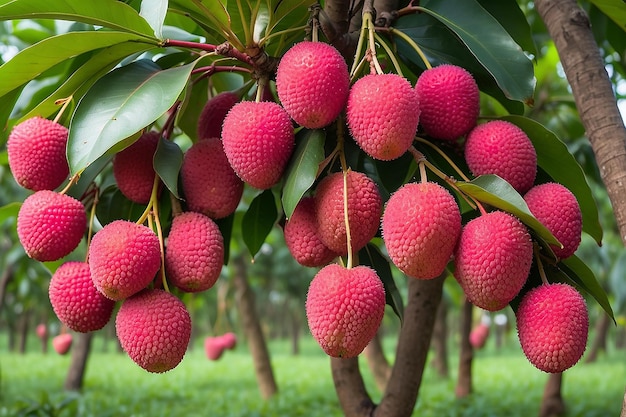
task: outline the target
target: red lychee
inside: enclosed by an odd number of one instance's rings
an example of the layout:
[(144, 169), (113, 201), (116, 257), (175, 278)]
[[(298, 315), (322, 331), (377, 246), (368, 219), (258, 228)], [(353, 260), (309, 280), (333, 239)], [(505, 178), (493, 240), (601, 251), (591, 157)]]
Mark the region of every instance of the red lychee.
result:
[(226, 348), (221, 338), (222, 337), (206, 337), (204, 341), (204, 348), (206, 356), (209, 360), (216, 361), (220, 359), (222, 355)]
[(53, 347), (56, 352), (60, 355), (64, 355), (68, 353), (71, 347), (72, 343), (72, 335), (69, 333), (63, 333), (53, 337), (52, 342)]
[(225, 347), (225, 348), (230, 350), (235, 349), (235, 348), (237, 344), (237, 338), (236, 334), (231, 332), (224, 333), (221, 337), (222, 342)]
[(428, 135), (435, 138), (446, 140), (455, 140), (461, 136), (466, 135), (476, 124), (480, 106), (480, 96), (478, 87), (472, 75), (465, 69), (456, 65), (444, 64), (424, 71), (418, 78), (415, 88), (418, 94), (420, 102), (420, 124)]
[(41, 339), (44, 339), (48, 337), (48, 330), (46, 324), (42, 323), (41, 323), (37, 325), (36, 330), (37, 337)]
[(322, 128), (334, 121), (345, 106), (348, 95), (350, 80), (347, 65), (340, 53), (332, 46), (326, 43), (305, 41), (293, 46), (284, 54), (279, 63), (276, 75), (276, 88), (278, 96), (284, 108), (294, 121), (304, 127), (312, 129)]
[(17, 231), (19, 239), (28, 256), (39, 261), (55, 261), (71, 253), (79, 244), (86, 230), (87, 221), (84, 207), (81, 202), (70, 196), (47, 190), (42, 190), (36, 192), (25, 199), (19, 211), (17, 219)]
[(360, 147), (373, 158), (381, 160), (393, 160), (404, 154), (411, 145), (415, 136), (420, 116), (420, 108), (418, 95), (406, 79), (396, 74), (369, 74), (358, 80), (350, 90), (347, 107), (347, 122), (352, 136)]
[(113, 173), (119, 189), (124, 196), (135, 203), (142, 204), (147, 204), (150, 199), (155, 177), (155, 171), (153, 167), (153, 158), (158, 146), (160, 136), (159, 132), (154, 131), (150, 131), (141, 135), (138, 140), (120, 152), (116, 154), (113, 160)]
[(190, 338), (192, 325), (190, 315), (182, 301), (170, 293), (159, 289), (146, 289), (128, 298), (122, 303), (116, 318), (116, 332), (121, 345), (124, 350), (134, 362), (149, 372), (160, 373), (171, 370), (180, 363), (186, 351)]
[(525, 283), (530, 271), (533, 254), (532, 241), (526, 228), (516, 217), (501, 211), (494, 211), (471, 220), (463, 228), (455, 253), (456, 268), (454, 275), (461, 286), (470, 302), (479, 307), (489, 311), (496, 311), (505, 307), (519, 292)]
[(490, 332), (490, 328), (487, 324), (481, 323), (474, 328), (470, 333), (469, 337), (469, 341), (471, 345), (474, 349), (482, 349), (485, 345), (485, 344)]
[(537, 158), (535, 148), (525, 132), (515, 125), (509, 122), (500, 120), (493, 120), (475, 127), (468, 135), (465, 144), (465, 158), (470, 169), (475, 176), (487, 174), (495, 174), (507, 181), (521, 194), (529, 190), (534, 182), (537, 169)]
[(518, 333), (519, 339), (523, 350), (530, 363), (542, 371), (552, 373), (559, 373), (575, 365), (582, 356), (585, 350), (588, 336), (588, 314), (584, 298), (577, 290), (566, 284), (548, 284), (534, 288), (524, 295), (516, 313)]
[(217, 138), (221, 137), (221, 133), (223, 121), (230, 109), (239, 101), (239, 97), (236, 93), (229, 91), (224, 91), (209, 99), (202, 110), (198, 120), (197, 131), (198, 139), (201, 140), (211, 138)]
[(383, 318), (385, 306), (385, 292), (382, 282), (374, 270), (365, 266), (359, 266), (349, 269), (336, 264), (330, 264), (321, 269), (316, 275), (309, 286), (306, 302), (306, 313), (309, 327), (313, 336), (325, 352), (332, 357), (350, 358), (359, 355), (375, 335)]
[(406, 184), (392, 194), (386, 205), (382, 220), (382, 235), (389, 255), (394, 264), (404, 273), (414, 278), (429, 279), (437, 277), (442, 273), (451, 257), (458, 239), (461, 232), (461, 217), (459, 209), (453, 196), (444, 188), (438, 184), (431, 182)]
[(53, 121), (39, 117), (33, 117), (22, 122), (14, 127), (7, 141), (7, 148), (9, 167), (18, 184), (25, 188), (35, 191), (44, 190), (53, 190), (60, 186), (69, 175), (69, 168), (66, 156), (66, 148), (68, 136), (68, 129)]

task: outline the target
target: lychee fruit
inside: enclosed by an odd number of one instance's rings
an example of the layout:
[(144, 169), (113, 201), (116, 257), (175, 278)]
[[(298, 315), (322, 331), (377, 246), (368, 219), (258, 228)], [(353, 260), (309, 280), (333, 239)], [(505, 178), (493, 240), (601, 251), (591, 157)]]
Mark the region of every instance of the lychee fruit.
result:
[(159, 142), (160, 136), (159, 132), (153, 131), (142, 133), (138, 140), (120, 152), (116, 154), (113, 160), (113, 174), (120, 191), (125, 197), (134, 202), (140, 204), (147, 204), (150, 199), (155, 177), (155, 171), (153, 165), (153, 158), (156, 152)]
[(407, 79), (395, 74), (369, 74), (359, 79), (350, 90), (347, 106), (347, 123), (352, 136), (360, 147), (373, 158), (381, 160), (393, 160), (404, 154), (411, 145), (415, 137), (420, 116), (420, 110), (419, 97)]
[(116, 318), (116, 330), (118, 338), (122, 347), (132, 360), (145, 370), (155, 373), (161, 373), (171, 370), (180, 363), (186, 351), (190, 339), (192, 323), (190, 315), (182, 301), (170, 293), (159, 289), (145, 289), (129, 298), (122, 303)]
[(63, 333), (53, 337), (52, 342), (53, 347), (55, 351), (60, 355), (64, 355), (68, 353), (71, 347), (73, 339), (71, 333)]
[(34, 117), (26, 120), (14, 127), (7, 141), (7, 148), (9, 167), (18, 184), (25, 188), (35, 191), (44, 190), (53, 190), (60, 186), (66, 179), (69, 173), (69, 167), (66, 155), (66, 148), (69, 129), (53, 121), (39, 117)]
[(516, 217), (501, 211), (494, 211), (471, 220), (463, 228), (455, 253), (456, 268), (454, 275), (471, 303), (488, 311), (496, 311), (505, 307), (519, 292), (525, 283), (529, 274), (533, 256), (533, 250), (531, 238), (525, 226)]
[(36, 192), (25, 199), (18, 213), (17, 222), (17, 235), (28, 256), (39, 261), (55, 261), (71, 253), (79, 244), (86, 230), (87, 220), (84, 207), (81, 202), (70, 196), (47, 190), (42, 190)]
[(48, 330), (46, 324), (42, 323), (41, 323), (36, 326), (36, 334), (38, 338), (43, 339), (47, 338), (48, 334)]
[(96, 288), (107, 297), (113, 300), (121, 300), (127, 298), (145, 288), (153, 279), (161, 265), (161, 256), (159, 238), (149, 227), (124, 220), (116, 220), (106, 225), (94, 235), (89, 248), (89, 262), (92, 279)]
[(581, 241), (582, 227), (582, 215), (580, 207), (576, 198), (570, 190), (561, 184), (555, 183), (545, 183), (533, 187), (523, 196), (531, 212), (557, 239), (563, 245), (563, 249), (553, 244), (551, 247), (554, 253), (560, 258), (567, 258), (574, 254), (578, 247)]
[[(376, 183), (364, 174), (349, 169), (346, 173), (347, 177), (347, 196), (348, 218), (350, 229), (352, 251), (356, 252), (365, 246), (376, 234), (379, 228), (382, 209), (382, 200)], [(347, 254), (347, 238), (344, 211), (344, 177), (342, 171), (328, 175), (316, 187), (315, 202), (316, 222), (319, 236), (323, 243), (333, 251), (339, 254)]]
[(424, 71), (418, 78), (415, 88), (418, 94), (420, 102), (420, 124), (426, 133), (433, 138), (452, 141), (467, 134), (476, 124), (480, 107), (480, 95), (478, 87), (472, 75), (465, 69), (456, 65), (444, 64)]
[(468, 135), (465, 144), (465, 158), (469, 168), (475, 176), (490, 174), (495, 174), (507, 181), (518, 193), (523, 194), (531, 188), (534, 182), (537, 170), (537, 158), (534, 146), (524, 131), (510, 122), (499, 120), (493, 120), (475, 127)]
[(236, 209), (241, 199), (243, 193), (244, 183), (237, 175), (228, 161), (220, 139), (216, 137), (211, 137), (195, 143), (186, 151), (181, 168), (181, 181), (188, 210), (202, 213), (214, 219), (224, 218), (233, 213)]
[(472, 329), (469, 336), (469, 341), (472, 348), (477, 349), (482, 349), (485, 345), (490, 332), (490, 328), (487, 324), (481, 323)]
[(301, 126), (311, 129), (323, 128), (333, 122), (344, 108), (347, 100), (350, 82), (349, 72), (345, 60), (335, 48), (327, 43), (305, 41), (294, 45), (283, 55), (277, 68), (276, 79), (276, 91), (283, 106), (292, 119)]
[(524, 295), (516, 313), (518, 336), (523, 350), (530, 363), (542, 371), (550, 373), (557, 373), (562, 372), (576, 364), (583, 354), (587, 345), (589, 319), (585, 301), (579, 292), (570, 285), (557, 283), (544, 285), (534, 288)]
[(442, 186), (433, 182), (406, 184), (392, 194), (386, 205), (382, 219), (382, 235), (389, 255), (392, 261), (402, 272), (414, 278), (429, 279), (439, 276), (445, 268), (453, 253), (457, 241), (461, 232), (461, 217), (459, 209), (453, 196)]
[(176, 287), (186, 292), (200, 292), (211, 288), (219, 277), (224, 260), (224, 244), (222, 235), (216, 223), (208, 217), (200, 213), (192, 212), (185, 212), (174, 217), (168, 237), (165, 255), (165, 261), (167, 276)]
[(224, 333), (221, 337), (222, 342), (226, 349), (230, 350), (235, 349), (235, 348), (237, 344), (237, 337), (235, 333), (231, 332), (226, 332), (228, 333)]
[(51, 279), (49, 286), (49, 298), (54, 311), (60, 321), (72, 330), (84, 333), (101, 329), (109, 322), (116, 302), (109, 299), (96, 289), (91, 278), (89, 266), (86, 262), (71, 261), (63, 264), (56, 270)]
[(220, 336), (216, 337), (206, 337), (204, 340), (204, 348), (206, 356), (209, 360), (216, 361), (220, 359), (222, 355), (226, 348)]
[(245, 182), (258, 189), (267, 189), (278, 183), (295, 146), (295, 138), (290, 117), (281, 106), (273, 102), (256, 102), (244, 101), (236, 104), (230, 111), (224, 121), (222, 132), (222, 139), (225, 153), (230, 164), (239, 177)]
[(336, 264), (330, 264), (321, 269), (312, 280), (309, 287), (305, 306), (308, 323), (311, 333), (323, 350), (331, 357), (350, 358), (359, 355), (375, 335), (383, 318), (385, 306), (385, 292), (382, 282), (374, 270), (365, 266), (359, 266), (348, 269)]
[(224, 91), (209, 99), (203, 108), (198, 119), (197, 130), (198, 139), (202, 140), (210, 138), (219, 138), (221, 135), (223, 121), (229, 111), (239, 100), (239, 96), (235, 93), (231, 91)]

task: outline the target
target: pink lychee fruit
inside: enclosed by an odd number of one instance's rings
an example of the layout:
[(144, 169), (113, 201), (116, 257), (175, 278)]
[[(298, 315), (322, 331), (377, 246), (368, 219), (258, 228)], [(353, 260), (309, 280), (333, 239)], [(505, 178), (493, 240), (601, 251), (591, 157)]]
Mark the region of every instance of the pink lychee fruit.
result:
[(531, 238), (526, 228), (516, 217), (501, 211), (494, 211), (471, 220), (463, 228), (455, 253), (456, 268), (454, 275), (471, 303), (488, 311), (496, 311), (505, 307), (519, 292), (525, 283), (529, 274), (533, 256), (533, 250)]
[(522, 195), (531, 188), (534, 182), (537, 170), (537, 158), (534, 146), (524, 131), (510, 122), (499, 120), (493, 120), (475, 127), (468, 135), (465, 144), (465, 158), (469, 168), (475, 176), (490, 174), (498, 175), (506, 181)]
[(23, 121), (14, 127), (7, 140), (7, 148), (9, 167), (18, 184), (25, 188), (35, 191), (56, 189), (65, 181), (69, 173), (69, 167), (66, 155), (66, 150), (68, 135), (68, 129), (58, 123), (37, 116)]
[(187, 349), (190, 338), (192, 325), (190, 315), (182, 301), (170, 293), (159, 289), (145, 289), (123, 301), (116, 318), (116, 332), (121, 345), (124, 350), (132, 360), (145, 370), (155, 373), (161, 373), (171, 370), (180, 363)]
[(284, 108), (294, 121), (304, 127), (311, 129), (323, 128), (333, 122), (345, 107), (349, 89), (350, 79), (346, 62), (338, 51), (332, 46), (326, 43), (305, 41), (294, 45), (284, 54), (279, 63), (276, 75), (276, 88), (278, 96)]
[(216, 361), (220, 359), (222, 355), (226, 348), (223, 342), (219, 336), (217, 337), (206, 337), (204, 340), (204, 348), (206, 356), (209, 360)]
[(71, 333), (63, 333), (53, 337), (52, 342), (53, 347), (56, 352), (60, 355), (64, 355), (68, 353), (71, 347), (73, 339)]
[(221, 135), (223, 121), (229, 111), (239, 100), (239, 96), (235, 93), (231, 91), (224, 91), (209, 99), (202, 109), (198, 120), (197, 131), (198, 139), (202, 140), (210, 138), (219, 138)]
[(28, 256), (39, 261), (55, 261), (71, 253), (79, 244), (86, 230), (87, 220), (84, 207), (81, 202), (70, 196), (47, 190), (42, 190), (36, 192), (25, 199), (18, 213), (17, 222), (17, 235)]
[(48, 330), (46, 324), (42, 323), (41, 323), (36, 326), (36, 334), (38, 338), (43, 339), (47, 338), (48, 334)]
[(150, 199), (155, 177), (155, 171), (153, 165), (153, 159), (159, 143), (160, 133), (152, 130), (141, 135), (138, 140), (120, 152), (116, 154), (113, 160), (113, 174), (121, 193), (127, 198), (132, 201), (139, 204), (147, 204)]
[(587, 345), (589, 319), (585, 301), (579, 292), (570, 285), (557, 283), (544, 285), (534, 288), (524, 295), (516, 313), (518, 336), (523, 350), (530, 363), (544, 372), (555, 373), (562, 372), (576, 364), (583, 354)]
[(420, 102), (420, 125), (429, 136), (439, 139), (448, 140), (454, 140), (467, 134), (476, 124), (480, 107), (480, 96), (478, 87), (472, 75), (465, 69), (456, 65), (444, 64), (424, 71), (418, 78), (415, 88), (418, 94)]
[(382, 219), (382, 235), (389, 255), (392, 261), (402, 272), (414, 278), (429, 279), (439, 276), (445, 268), (453, 253), (457, 241), (461, 232), (461, 217), (459, 209), (453, 196), (442, 186), (433, 182), (406, 184), (392, 194), (386, 205)]
[(474, 349), (482, 349), (485, 345), (485, 344), (490, 332), (490, 328), (487, 324), (481, 323), (474, 328), (470, 333), (469, 337), (469, 341), (471, 345)]
[(225, 153), (230, 164), (239, 177), (245, 182), (258, 189), (267, 189), (278, 183), (295, 146), (295, 138), (290, 117), (281, 106), (273, 102), (255, 102), (245, 101), (237, 103), (230, 111), (223, 122), (222, 139)]
[(347, 107), (347, 123), (352, 136), (360, 147), (373, 158), (381, 160), (393, 160), (404, 154), (411, 145), (415, 137), (420, 116), (420, 110), (419, 97), (407, 79), (395, 74), (369, 74), (359, 79), (350, 90)]
[(310, 283), (305, 306), (309, 328), (314, 338), (325, 352), (331, 357), (350, 358), (359, 355), (375, 335), (383, 318), (385, 306), (385, 292), (382, 282), (374, 270), (365, 266), (359, 266), (348, 269), (336, 264), (329, 264), (320, 270)]
[(237, 344), (237, 337), (235, 333), (231, 332), (226, 332), (228, 333), (224, 333), (221, 337), (222, 342), (225, 348), (229, 350), (235, 349), (235, 348)]

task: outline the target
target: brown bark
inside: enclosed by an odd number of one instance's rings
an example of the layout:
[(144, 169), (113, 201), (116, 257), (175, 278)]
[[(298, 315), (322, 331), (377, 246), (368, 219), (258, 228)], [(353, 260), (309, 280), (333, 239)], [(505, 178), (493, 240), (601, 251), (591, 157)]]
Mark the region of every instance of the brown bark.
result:
[(13, 277), (13, 265), (8, 265), (4, 270), (0, 278), (0, 311), (3, 311), (4, 303), (6, 292), (7, 287)]
[(70, 366), (65, 381), (64, 388), (69, 391), (80, 391), (83, 386), (84, 377), (91, 346), (93, 336), (93, 332), (88, 333), (77, 333), (74, 338), (74, 342), (72, 348), (72, 354)]
[(565, 404), (561, 395), (562, 387), (562, 381), (563, 373), (550, 373), (545, 387), (539, 414), (540, 417), (556, 417), (562, 415), (565, 411)]
[(607, 340), (608, 332), (610, 325), (611, 321), (610, 317), (606, 314), (602, 313), (600, 318), (596, 321), (595, 330), (595, 334), (590, 351), (586, 358), (586, 362), (589, 363), (596, 361), (598, 356), (600, 352), (606, 352), (607, 348)]
[(472, 315), (473, 305), (465, 298), (461, 313), (460, 336), (460, 353), (457, 383), (455, 389), (455, 394), (457, 398), (464, 398), (471, 394), (473, 390), (472, 385), (472, 373), (473, 349), (470, 343), (470, 336), (472, 325)]
[(331, 366), (332, 376), (336, 392), (343, 411), (346, 417), (359, 417), (372, 416), (376, 406), (372, 401), (367, 391), (359, 369), (358, 357), (346, 359), (331, 357)]
[(367, 361), (369, 367), (373, 374), (375, 383), (380, 391), (384, 392), (391, 374), (391, 367), (385, 356), (381, 341), (380, 330), (366, 347), (363, 353)]
[(18, 324), (19, 344), (18, 349), (19, 353), (23, 354), (26, 353), (30, 326), (30, 319), (31, 315), (29, 311), (26, 311), (19, 317)]
[(626, 391), (623, 400), (622, 409), (620, 415), (620, 417), (626, 417)]
[(443, 298), (438, 308), (433, 331), (433, 336), (431, 341), (434, 352), (433, 364), (439, 376), (446, 378), (449, 376), (448, 352), (447, 346), (448, 340), (447, 336), (448, 334), (447, 318), (448, 312), (448, 306), (446, 301)]
[(300, 319), (297, 314), (290, 314), (291, 318), (291, 339), (292, 353), (295, 357), (295, 355), (299, 355), (300, 351), (300, 343), (299, 345), (300, 337), (300, 328), (301, 326)]

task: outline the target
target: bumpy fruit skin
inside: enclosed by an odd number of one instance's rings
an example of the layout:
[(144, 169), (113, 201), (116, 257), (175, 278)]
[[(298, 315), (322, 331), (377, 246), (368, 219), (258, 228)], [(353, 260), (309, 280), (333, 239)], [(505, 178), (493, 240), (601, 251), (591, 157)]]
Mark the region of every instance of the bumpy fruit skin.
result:
[(429, 136), (440, 139), (452, 141), (467, 134), (476, 124), (480, 108), (480, 96), (478, 87), (472, 75), (463, 68), (454, 65), (445, 64), (424, 71), (417, 80), (415, 88), (420, 100), (420, 125)]
[(161, 373), (171, 370), (180, 363), (186, 351), (190, 338), (192, 325), (190, 315), (182, 301), (170, 293), (159, 289), (146, 289), (123, 301), (116, 318), (116, 330), (118, 338), (122, 347), (132, 360), (145, 370), (155, 373)]
[(84, 207), (81, 202), (72, 197), (47, 190), (42, 190), (36, 192), (25, 199), (19, 211), (17, 219), (17, 231), (19, 239), (28, 256), (39, 261), (55, 261), (71, 253), (79, 244), (86, 230), (87, 219)]
[(239, 97), (236, 93), (229, 91), (224, 91), (209, 99), (202, 110), (198, 120), (197, 131), (198, 139), (202, 140), (210, 138), (217, 138), (221, 137), (221, 133), (223, 121), (230, 109), (239, 101)]
[(292, 215), (286, 222), (284, 228), (284, 236), (287, 247), (294, 258), (299, 264), (309, 267), (315, 267), (324, 266), (338, 256), (322, 242), (318, 234), (315, 212), (315, 203), (313, 197), (305, 197), (300, 200)]
[(237, 175), (229, 163), (223, 148), (221, 139), (214, 137), (197, 142), (189, 148), (185, 154), (181, 168), (181, 181), (188, 210), (202, 213), (214, 219), (224, 218), (233, 213), (236, 209), (241, 199), (243, 193), (244, 183)]
[(516, 313), (518, 336), (523, 350), (530, 363), (542, 371), (550, 373), (557, 373), (562, 372), (576, 364), (583, 354), (587, 345), (589, 317), (584, 299), (573, 287), (566, 284), (547, 284), (534, 288), (524, 295)]
[(360, 147), (373, 158), (381, 160), (393, 160), (404, 154), (411, 145), (415, 136), (420, 116), (420, 107), (418, 95), (409, 82), (404, 78), (396, 74), (369, 74), (359, 79), (350, 90), (347, 107), (347, 122), (352, 136)]
[(208, 217), (202, 214), (193, 212), (187, 212), (174, 217), (168, 238), (165, 256), (165, 261), (167, 276), (176, 287), (186, 292), (199, 292), (204, 291), (212, 287), (219, 277), (224, 260), (224, 247), (223, 238), (217, 224)]
[(280, 105), (272, 102), (254, 102), (244, 101), (236, 104), (230, 111), (224, 121), (222, 132), (222, 139), (225, 153), (230, 164), (239, 177), (245, 182), (258, 189), (268, 189), (278, 182), (292, 153), (295, 143), (295, 139), (290, 117)]
[(124, 196), (135, 203), (142, 204), (147, 204), (150, 199), (155, 176), (155, 171), (153, 167), (153, 158), (158, 146), (160, 136), (159, 132), (154, 131), (150, 131), (141, 135), (138, 140), (120, 152), (116, 154), (113, 160), (113, 173), (119, 189)]
[(537, 169), (537, 157), (533, 144), (523, 130), (510, 122), (498, 120), (493, 120), (475, 127), (468, 135), (465, 144), (465, 158), (469, 168), (475, 176), (487, 174), (495, 174), (509, 182), (519, 193), (523, 194), (533, 186)]
[(95, 288), (90, 274), (89, 265), (84, 262), (70, 261), (61, 265), (52, 276), (49, 287), (49, 298), (54, 311), (60, 321), (72, 330), (84, 333), (101, 329), (109, 322), (115, 305), (114, 301), (107, 298)]
[(153, 279), (161, 264), (159, 240), (155, 233), (148, 227), (124, 220), (116, 220), (106, 225), (94, 235), (89, 248), (89, 262), (92, 279), (96, 288), (107, 297), (117, 301), (125, 299), (145, 288)]
[(359, 355), (375, 335), (383, 318), (385, 305), (385, 292), (382, 282), (374, 270), (365, 266), (359, 266), (349, 269), (336, 264), (330, 264), (320, 270), (313, 279), (309, 287), (306, 302), (306, 313), (309, 327), (313, 336), (325, 352), (332, 357), (350, 358)]
[(507, 213), (499, 211), (495, 211), (471, 220), (463, 228), (455, 253), (456, 269), (454, 275), (461, 286), (470, 302), (479, 307), (489, 311), (496, 311), (505, 307), (519, 292), (527, 280), (532, 262), (533, 251), (531, 238), (524, 225), (515, 217)]
[(409, 276), (422, 279), (430, 279), (439, 276), (445, 268), (452, 255), (461, 231), (461, 215), (457, 204), (452, 195), (444, 187), (432, 182), (424, 183), (410, 183), (403, 186), (392, 194), (386, 205), (382, 220), (382, 235), (389, 255), (394, 264), (403, 272)]
[(277, 68), (276, 83), (277, 94), (284, 108), (296, 123), (304, 127), (312, 129), (321, 128), (333, 122), (345, 106), (348, 96), (350, 80), (347, 65), (340, 53), (332, 46), (326, 43), (305, 41), (297, 44), (290, 48), (282, 57)]
[[(347, 174), (348, 218), (350, 226), (352, 251), (356, 252), (365, 246), (376, 234), (380, 225), (380, 218), (382, 211), (382, 199), (374, 181), (362, 173), (349, 170)], [(319, 236), (323, 243), (333, 251), (339, 254), (347, 254), (348, 251), (344, 213), (344, 181), (342, 172), (338, 172), (329, 175), (322, 180), (317, 187), (315, 197), (316, 222)]]
[(581, 241), (582, 227), (582, 216), (580, 207), (576, 198), (572, 192), (563, 185), (556, 183), (545, 183), (533, 187), (523, 196), (531, 212), (540, 222), (546, 226), (563, 246), (563, 249), (554, 245), (551, 248), (558, 257), (562, 259), (570, 257), (577, 249)]
[(52, 339), (52, 344), (55, 351), (60, 355), (64, 355), (68, 353), (71, 347), (73, 339), (71, 333), (63, 333), (65, 334), (60, 334), (56, 336)]
[(44, 190), (53, 190), (60, 186), (69, 174), (69, 168), (66, 156), (66, 148), (68, 136), (68, 129), (53, 121), (39, 117), (33, 117), (15, 126), (7, 139), (7, 148), (9, 167), (18, 184), (25, 188), (35, 191)]

